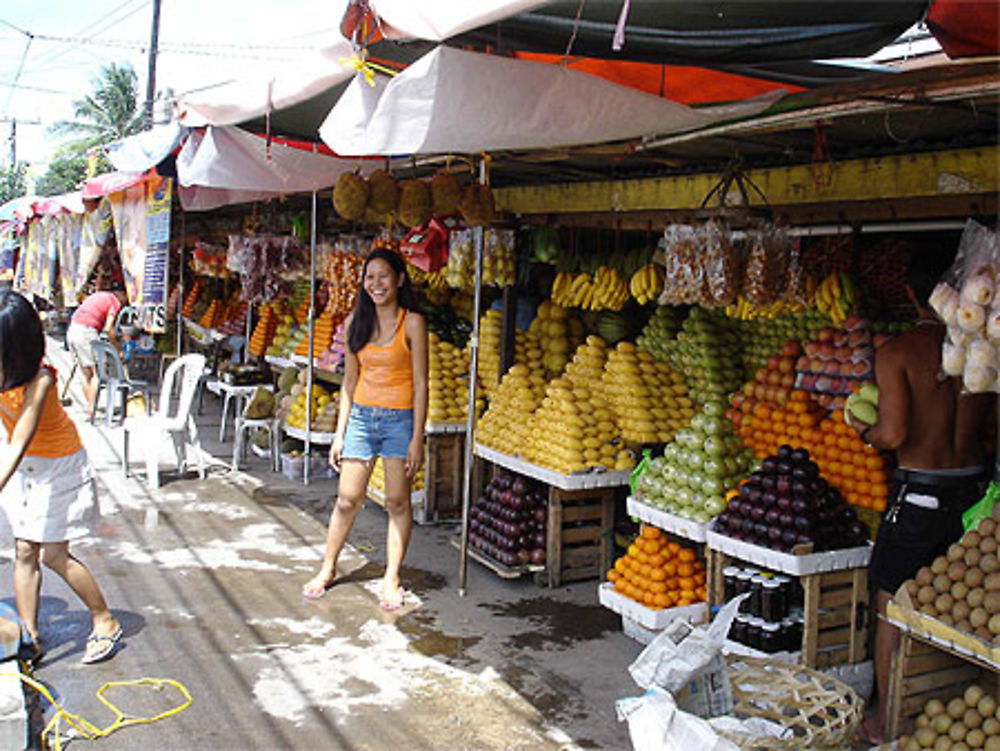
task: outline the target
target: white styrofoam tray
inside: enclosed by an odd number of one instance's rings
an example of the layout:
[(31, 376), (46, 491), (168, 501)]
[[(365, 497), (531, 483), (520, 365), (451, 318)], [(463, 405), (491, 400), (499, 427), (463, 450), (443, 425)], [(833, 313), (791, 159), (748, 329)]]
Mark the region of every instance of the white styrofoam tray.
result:
[(648, 503), (637, 497), (630, 495), (627, 500), (627, 513), (662, 530), (667, 531), (695, 542), (705, 542), (709, 527), (709, 523), (701, 523), (672, 513)]
[(857, 547), (799, 555), (794, 555), (749, 543), (709, 530), (706, 535), (709, 547), (737, 558), (779, 572), (799, 576), (865, 567), (869, 565), (872, 547), (870, 543)]
[(651, 609), (617, 592), (612, 584), (606, 582), (599, 585), (598, 591), (600, 604), (621, 615), (649, 629), (663, 629), (679, 617), (693, 624), (699, 624), (708, 620), (708, 608), (707, 603), (697, 603), (689, 606), (669, 608), (658, 610)]
[(571, 475), (565, 475), (523, 460), (519, 458), (510, 456), (476, 442), (475, 447), (476, 455), (493, 463), (563, 490), (576, 490), (624, 486), (628, 483), (632, 471), (591, 472)]

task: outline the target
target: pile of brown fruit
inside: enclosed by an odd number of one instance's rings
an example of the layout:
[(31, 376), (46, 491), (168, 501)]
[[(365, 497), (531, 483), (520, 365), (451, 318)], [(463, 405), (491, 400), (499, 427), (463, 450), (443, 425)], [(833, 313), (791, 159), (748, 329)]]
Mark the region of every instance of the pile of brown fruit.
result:
[(963, 694), (956, 696), (945, 702), (938, 699), (930, 699), (925, 705), (923, 711), (916, 719), (916, 729), (912, 736), (901, 736), (898, 746), (900, 751), (920, 751), (925, 748), (943, 751), (970, 751), (975, 748), (987, 751), (1000, 751), (1000, 711), (995, 697), (988, 693), (980, 686), (975, 684), (966, 688)]
[(1000, 505), (993, 509), (992, 517), (981, 520), (976, 528), (970, 530), (957, 542), (951, 545), (945, 555), (937, 557), (929, 566), (922, 567), (914, 578), (906, 582), (908, 593), (915, 607), (925, 614), (995, 645), (1000, 645), (1000, 526)]

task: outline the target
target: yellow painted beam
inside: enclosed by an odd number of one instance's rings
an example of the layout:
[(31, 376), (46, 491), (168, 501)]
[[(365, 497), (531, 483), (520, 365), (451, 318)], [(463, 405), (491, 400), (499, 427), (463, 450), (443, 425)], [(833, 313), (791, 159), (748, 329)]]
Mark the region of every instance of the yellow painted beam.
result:
[[(1000, 188), (1000, 146), (985, 147), (851, 160), (834, 163), (831, 172), (805, 165), (749, 170), (746, 175), (762, 190), (772, 207), (848, 201), (873, 201), (904, 198), (925, 198), (996, 193)], [(517, 214), (533, 214), (697, 209), (721, 177), (718, 173), (671, 177), (567, 183), (499, 188), (494, 191), (498, 208)], [(739, 196), (735, 186), (729, 192), (730, 203)], [(759, 205), (759, 197), (751, 194), (751, 204)]]

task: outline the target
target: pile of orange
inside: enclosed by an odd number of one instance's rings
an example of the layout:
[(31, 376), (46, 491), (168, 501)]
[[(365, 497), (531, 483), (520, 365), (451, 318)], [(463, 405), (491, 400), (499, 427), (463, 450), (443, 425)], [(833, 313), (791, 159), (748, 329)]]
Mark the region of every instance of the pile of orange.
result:
[(627, 553), (616, 560), (613, 568), (607, 572), (607, 580), (614, 584), (616, 591), (652, 609), (660, 609), (685, 606), (705, 601), (707, 597), (705, 568), (703, 562), (697, 559), (695, 551), (670, 540), (660, 529), (649, 525), (643, 525), (640, 533), (629, 547)]
[(805, 448), (818, 466), (821, 474), (831, 485), (837, 488), (848, 504), (881, 512), (885, 509), (888, 489), (884, 458), (878, 451), (864, 444), (857, 432), (844, 422), (842, 409), (829, 413), (817, 403), (807, 391), (794, 390), (783, 409), (759, 401), (740, 423), (738, 432), (745, 445), (751, 448), (760, 460), (775, 453), (782, 444)]
[(745, 414), (738, 428), (738, 432), (745, 446), (751, 448), (759, 460), (775, 453), (782, 444), (807, 447), (817, 438), (817, 428), (827, 412), (814, 401), (806, 391), (793, 389), (783, 407), (759, 401), (754, 405), (752, 413)]
[(831, 485), (837, 488), (848, 503), (880, 512), (885, 510), (888, 491), (887, 475), (884, 458), (877, 450), (864, 444), (858, 433), (845, 423), (842, 410), (835, 410), (817, 428), (818, 438), (810, 445), (805, 446), (818, 466), (821, 474)]

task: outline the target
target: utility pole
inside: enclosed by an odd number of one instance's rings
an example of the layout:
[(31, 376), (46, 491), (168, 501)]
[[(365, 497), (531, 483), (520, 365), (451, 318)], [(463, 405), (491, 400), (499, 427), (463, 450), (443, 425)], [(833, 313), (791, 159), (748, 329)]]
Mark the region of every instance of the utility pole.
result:
[(37, 119), (30, 120), (20, 119), (13, 117), (6, 117), (0, 116), (0, 123), (6, 122), (10, 123), (10, 134), (9, 138), (10, 144), (10, 165), (12, 169), (17, 165), (17, 151), (16, 147), (17, 129), (18, 121), (22, 124), (35, 125), (40, 125), (41, 121)]
[(153, 124), (153, 109), (156, 90), (156, 62), (158, 50), (159, 25), (161, 0), (153, 0), (153, 17), (150, 46), (148, 57), (148, 64), (147, 87), (145, 106), (145, 116), (144, 129), (151, 129)]

